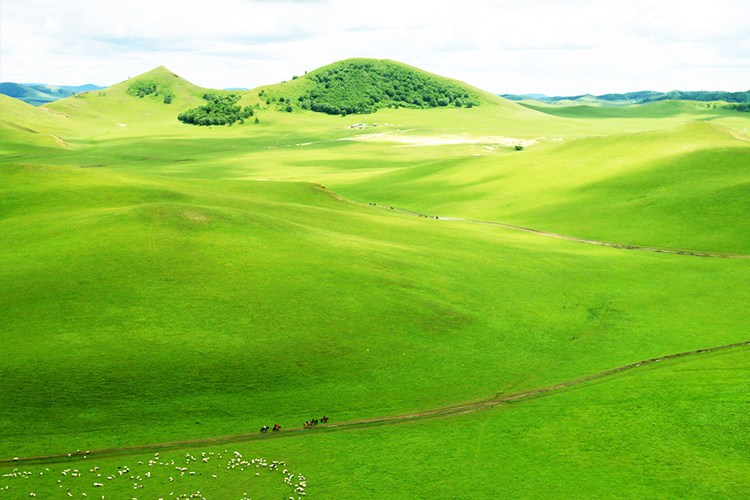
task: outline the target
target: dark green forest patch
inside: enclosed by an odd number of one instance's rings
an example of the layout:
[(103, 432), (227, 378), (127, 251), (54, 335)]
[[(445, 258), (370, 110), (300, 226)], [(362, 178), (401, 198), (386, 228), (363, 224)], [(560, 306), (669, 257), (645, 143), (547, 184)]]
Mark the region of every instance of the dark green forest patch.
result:
[(236, 94), (231, 94), (222, 96), (214, 94), (204, 94), (203, 98), (208, 102), (206, 105), (193, 108), (177, 116), (179, 120), (185, 123), (200, 125), (223, 125), (227, 124), (231, 125), (236, 122), (244, 123), (244, 120), (254, 115), (254, 111), (249, 107), (242, 107), (236, 104), (241, 97)]
[(360, 114), (372, 113), (381, 108), (396, 108), (472, 107), (479, 103), (476, 95), (467, 88), (453, 81), (442, 79), (387, 61), (368, 60), (363, 62), (354, 60), (320, 70), (305, 76), (317, 85), (298, 97), (297, 105), (303, 109), (335, 115)]

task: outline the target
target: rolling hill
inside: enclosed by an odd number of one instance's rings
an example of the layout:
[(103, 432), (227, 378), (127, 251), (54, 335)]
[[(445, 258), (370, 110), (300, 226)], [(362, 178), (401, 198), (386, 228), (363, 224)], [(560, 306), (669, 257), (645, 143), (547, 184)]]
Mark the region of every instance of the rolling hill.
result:
[(349, 59), (319, 69), (303, 77), (307, 81), (302, 94), (291, 98), (291, 103), (298, 104), (301, 108), (331, 114), (367, 114), (382, 108), (398, 107), (431, 108), (451, 106), (458, 107), (471, 107), (479, 104), (477, 94), (464, 84), (426, 73), (415, 68), (387, 60), (375, 60)]
[(490, 101), (498, 101), (495, 96), (462, 82), (433, 74), (399, 62), (388, 60), (353, 58), (330, 64), (299, 77), (294, 77), (291, 81), (269, 86), (263, 86), (250, 92), (253, 102), (283, 111), (300, 109), (309, 110), (335, 115), (360, 114), (369, 114), (381, 109), (395, 108), (424, 109), (444, 107), (474, 107)]
[[(202, 102), (202, 95), (207, 92), (230, 93), (226, 91), (215, 91), (197, 86), (181, 78), (164, 67), (161, 66), (150, 71), (99, 91), (81, 93), (71, 97), (50, 103), (48, 107), (56, 111), (75, 116), (91, 123), (121, 120), (152, 122), (155, 116), (162, 116), (175, 120), (178, 113)], [(145, 93), (138, 89), (153, 87), (154, 91)], [(173, 96), (169, 103), (165, 98), (168, 95)]]

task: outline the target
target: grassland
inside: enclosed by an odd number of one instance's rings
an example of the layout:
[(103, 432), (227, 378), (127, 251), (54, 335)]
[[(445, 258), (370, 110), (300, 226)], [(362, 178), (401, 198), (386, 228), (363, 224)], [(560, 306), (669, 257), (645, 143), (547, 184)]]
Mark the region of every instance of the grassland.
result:
[[(406, 414), (549, 386), (649, 358), (747, 340), (748, 261), (646, 253), (588, 245), (493, 226), (415, 217), (369, 205), (368, 201), (442, 216), (499, 221), (582, 238), (742, 255), (749, 254), (746, 113), (665, 102), (577, 116), (531, 109), (481, 93), (476, 108), (383, 109), (367, 117), (368, 129), (349, 129), (356, 120), (295, 109), (291, 114), (259, 103), (257, 88), (239, 102), (256, 108), (260, 123), (207, 128), (178, 123), (176, 115), (199, 104), (204, 91), (160, 68), (140, 77), (168, 87), (175, 97), (169, 105), (157, 96), (129, 97), (130, 82), (37, 108), (3, 99), (1, 196), (2, 364), (0, 368), (0, 458), (33, 456), (244, 434), (277, 422), (287, 429), (327, 413), (337, 423)], [(739, 498), (747, 488), (747, 348), (738, 348), (649, 366), (572, 389), (471, 414), (392, 425), (285, 433), (223, 445), (168, 450), (169, 460), (235, 450), (246, 456), (282, 461), (309, 481), (308, 498), (486, 498), (509, 496), (520, 498)], [(195, 476), (181, 477), (178, 492), (202, 491), (210, 498), (287, 498), (287, 484), (271, 475), (209, 475), (206, 461)], [(40, 497), (53, 498), (74, 483), (60, 472), (75, 464), (114, 472), (125, 463), (143, 478), (154, 452), (124, 452), (71, 462), (26, 463)], [(154, 480), (142, 482), (148, 499), (170, 494), (164, 474), (154, 472)], [(134, 485), (116, 479), (106, 485), (108, 495), (124, 496)], [(304, 77), (264, 90), (267, 96), (306, 84)], [(0, 463), (3, 474), (20, 466)]]

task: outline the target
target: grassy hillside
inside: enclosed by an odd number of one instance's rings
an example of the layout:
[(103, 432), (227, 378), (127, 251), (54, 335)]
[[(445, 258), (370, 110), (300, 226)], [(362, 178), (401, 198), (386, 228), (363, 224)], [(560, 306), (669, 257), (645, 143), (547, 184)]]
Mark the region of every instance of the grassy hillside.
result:
[[(658, 498), (744, 498), (750, 475), (746, 461), (748, 417), (746, 406), (748, 354), (744, 349), (667, 362), (624, 374), (605, 384), (594, 384), (540, 399), (523, 401), (467, 415), (388, 426), (322, 432), (322, 428), (277, 438), (145, 452), (62, 463), (23, 464), (28, 477), (11, 477), (0, 480), (16, 498), (26, 498), (31, 491), (46, 499), (67, 498), (68, 487), (75, 494), (156, 498), (200, 491), (207, 499), (243, 498), (243, 493), (259, 499), (286, 497), (303, 474), (307, 498), (339, 497), (381, 499), (453, 497), (470, 499), (509, 496), (517, 498), (642, 498), (658, 492)], [(282, 470), (273, 472), (263, 467), (225, 467), (230, 460), (250, 462), (260, 457), (284, 462), (283, 468), (296, 476), (290, 485), (282, 481)], [(61, 473), (69, 468), (79, 470), (79, 477)], [(131, 475), (140, 477), (134, 483), (143, 486), (134, 492)], [(174, 472), (177, 465), (197, 474)], [(91, 487), (97, 480), (105, 483), (102, 488)], [(128, 474), (118, 474), (126, 465)]]
[(315, 84), (297, 99), (301, 108), (331, 114), (361, 114), (370, 113), (384, 107), (398, 107), (431, 108), (452, 106), (457, 107), (472, 107), (479, 104), (477, 96), (466, 86), (391, 61), (350, 59), (317, 70), (304, 77)]
[(0, 118), (0, 153), (5, 161), (16, 159), (32, 155), (38, 155), (42, 157), (52, 157), (73, 149), (73, 145), (61, 137), (69, 138), (85, 136), (90, 133), (91, 127), (63, 113), (57, 112), (45, 107), (35, 107), (22, 101), (0, 94), (0, 103), (3, 112)]
[[(702, 122), (665, 130), (540, 144), (518, 153), (497, 154), (471, 158), (437, 158), (416, 168), (384, 169), (365, 182), (335, 188), (345, 195), (363, 200), (372, 200), (442, 216), (497, 221), (585, 238), (630, 244), (748, 253), (750, 245), (745, 217), (748, 211), (746, 166), (750, 160), (750, 142), (736, 138), (726, 128)], [(338, 180), (333, 178), (325, 181), (335, 186)]]
[(521, 105), (551, 115), (568, 118), (645, 118), (687, 115), (696, 112), (705, 112), (707, 118), (717, 118), (733, 114), (720, 103), (713, 102), (679, 101), (669, 100), (646, 104), (630, 104), (615, 106), (600, 106), (595, 104), (589, 105), (582, 104), (578, 105), (551, 105), (542, 103), (538, 105), (522, 102)]
[[(177, 117), (179, 113), (203, 103), (202, 94), (212, 90), (196, 86), (161, 66), (151, 71), (99, 91), (86, 92), (46, 105), (49, 109), (73, 116), (97, 128), (99, 133), (123, 126), (130, 126), (145, 122), (149, 127), (156, 128), (177, 122)], [(138, 88), (154, 86), (155, 91), (139, 95)], [(169, 103), (165, 102), (165, 95), (173, 96)], [(226, 91), (211, 91), (219, 93), (229, 93)]]
[(747, 346), (664, 360), (572, 387), (467, 414), (259, 435), (259, 427), (279, 423), (286, 431), (326, 414), (332, 424), (401, 415), (506, 396), (558, 384), (653, 357), (747, 341), (748, 259), (699, 257), (608, 248), (493, 225), (413, 216), (390, 206), (446, 217), (504, 222), (570, 236), (628, 244), (750, 254), (747, 225), (748, 114), (669, 101), (602, 112), (547, 113), (474, 90), (479, 106), (383, 107), (374, 114), (346, 116), (317, 113), (295, 104), (320, 82), (308, 76), (242, 93), (238, 105), (253, 107), (260, 122), (207, 127), (179, 123), (177, 114), (203, 104), (205, 90), (159, 68), (121, 84), (37, 108), (1, 95), (0, 270), (0, 347), (0, 459), (252, 434), (229, 443), (164, 450), (127, 450), (33, 462), (0, 462), (1, 482), (15, 498), (87, 496), (156, 498), (201, 492), (207, 499), (290, 497), (292, 485), (259, 464), (228, 464), (229, 456), (284, 461), (286, 468), (308, 478), (307, 498), (610, 498), (741, 498), (747, 488)]
[(748, 264), (738, 261), (668, 258), (586, 246), (495, 228), (392, 215), (391, 211), (348, 205), (312, 184), (176, 180), (95, 170), (4, 165), (2, 195), (4, 247), (2, 256), (4, 357), (3, 374), (3, 457), (23, 448), (26, 454), (155, 442), (246, 432), (269, 420), (293, 427), (314, 412), (331, 412), (341, 420), (396, 414), (552, 384), (648, 357), (743, 340)]
[(309, 110), (335, 115), (360, 114), (370, 114), (380, 109), (395, 108), (425, 109), (443, 107), (473, 107), (489, 101), (498, 101), (497, 97), (475, 88), (465, 83), (440, 76), (395, 61), (354, 58), (330, 64), (287, 82), (255, 89), (249, 93), (253, 102), (282, 111)]

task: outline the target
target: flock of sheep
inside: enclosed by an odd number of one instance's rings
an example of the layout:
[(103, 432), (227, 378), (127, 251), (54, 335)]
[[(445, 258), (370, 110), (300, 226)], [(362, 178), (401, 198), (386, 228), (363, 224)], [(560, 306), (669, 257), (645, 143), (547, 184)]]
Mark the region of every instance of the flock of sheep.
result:
[[(116, 471), (106, 473), (98, 467), (80, 469), (69, 467), (57, 472), (51, 471), (49, 467), (39, 468), (38, 473), (17, 468), (2, 475), (3, 480), (0, 484), (0, 498), (6, 493), (11, 493), (13, 498), (36, 497), (33, 486), (36, 481), (41, 480), (48, 482), (56, 479), (59, 492), (54, 498), (87, 498), (109, 500), (121, 497), (113, 494), (108, 486), (119, 481), (132, 481), (132, 500), (154, 499), (153, 487), (148, 483), (164, 481), (165, 473), (159, 473), (155, 470), (160, 467), (168, 468), (167, 479), (169, 494), (158, 498), (158, 500), (228, 500), (224, 498), (211, 498), (199, 490), (189, 493), (174, 491), (179, 488), (178, 484), (183, 483), (183, 489), (191, 484), (190, 477), (206, 472), (209, 462), (215, 463), (221, 460), (216, 469), (210, 470), (211, 480), (218, 479), (220, 474), (225, 474), (229, 471), (243, 472), (247, 469), (255, 472), (254, 477), (258, 477), (263, 472), (281, 473), (284, 484), (288, 486), (290, 491), (289, 500), (303, 500), (306, 494), (307, 483), (304, 476), (290, 472), (283, 461), (271, 461), (261, 458), (246, 460), (238, 450), (231, 453), (224, 449), (224, 453), (202, 452), (198, 458), (187, 452), (184, 457), (184, 466), (181, 459), (166, 459), (155, 453), (154, 458), (145, 462), (138, 461), (137, 473), (127, 465), (118, 466)], [(202, 469), (194, 470), (196, 466), (190, 467), (192, 462), (200, 462)], [(251, 500), (246, 492), (236, 500)], [(50, 487), (47, 483), (44, 491)], [(50, 498), (48, 492), (45, 497)]]

